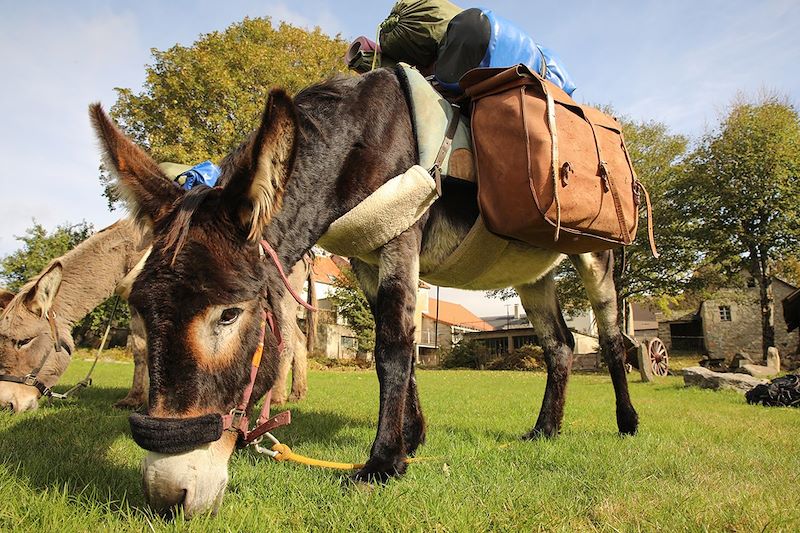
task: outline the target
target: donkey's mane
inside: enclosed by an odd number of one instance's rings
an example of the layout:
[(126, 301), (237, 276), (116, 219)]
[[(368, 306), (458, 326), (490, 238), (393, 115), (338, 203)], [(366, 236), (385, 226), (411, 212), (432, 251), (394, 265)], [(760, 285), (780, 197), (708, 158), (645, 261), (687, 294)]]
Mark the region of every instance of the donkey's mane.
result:
[[(305, 137), (309, 129), (324, 137), (326, 132), (319, 111), (323, 110), (325, 115), (329, 115), (347, 95), (352, 87), (360, 82), (362, 78), (338, 74), (320, 83), (312, 85), (301, 90), (294, 99), (294, 103), (298, 118), (301, 135)], [(174, 248), (172, 260), (173, 265), (185, 243), (193, 216), (202, 205), (213, 189), (200, 185), (190, 190), (180, 198), (175, 217), (171, 224), (166, 237), (166, 250)], [(249, 165), (252, 157), (252, 146), (257, 131), (254, 131), (228, 155), (220, 163), (221, 175), (217, 187), (225, 187), (237, 169), (245, 165)]]

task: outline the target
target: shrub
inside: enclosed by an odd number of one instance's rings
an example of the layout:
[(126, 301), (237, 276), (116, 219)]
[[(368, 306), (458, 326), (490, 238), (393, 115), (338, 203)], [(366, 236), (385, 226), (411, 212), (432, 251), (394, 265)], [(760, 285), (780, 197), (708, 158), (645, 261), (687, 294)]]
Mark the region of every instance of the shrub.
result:
[(487, 367), (490, 370), (506, 370), (535, 371), (543, 369), (545, 367), (542, 348), (538, 346), (527, 344), (511, 352), (503, 355), (492, 360)]
[(490, 351), (484, 344), (476, 341), (463, 341), (456, 345), (448, 352), (443, 353), (441, 361), (443, 368), (464, 368), (481, 369), (485, 368), (492, 358)]

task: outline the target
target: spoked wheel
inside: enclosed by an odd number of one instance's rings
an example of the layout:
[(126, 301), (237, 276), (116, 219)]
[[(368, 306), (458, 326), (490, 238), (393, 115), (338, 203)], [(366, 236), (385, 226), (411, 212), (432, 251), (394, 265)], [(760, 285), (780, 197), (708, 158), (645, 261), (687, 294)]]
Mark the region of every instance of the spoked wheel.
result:
[(669, 357), (665, 344), (658, 338), (653, 338), (648, 345), (648, 352), (650, 359), (652, 371), (654, 375), (661, 376), (668, 376), (668, 367)]

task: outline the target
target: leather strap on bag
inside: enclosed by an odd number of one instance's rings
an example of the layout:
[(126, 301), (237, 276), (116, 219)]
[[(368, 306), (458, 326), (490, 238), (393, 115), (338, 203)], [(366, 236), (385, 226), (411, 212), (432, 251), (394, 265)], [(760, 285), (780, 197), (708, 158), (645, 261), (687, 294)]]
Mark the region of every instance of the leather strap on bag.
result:
[(635, 183), (638, 188), (638, 190), (644, 193), (646, 208), (647, 221), (648, 239), (651, 252), (654, 258), (658, 259), (660, 255), (657, 250), (655, 242), (654, 232), (653, 217), (651, 202), (648, 192), (642, 183), (637, 180)]
[[(559, 195), (559, 169), (558, 136), (557, 132), (555, 112), (555, 103), (551, 93), (547, 90), (546, 85), (542, 82), (542, 88), (546, 98), (546, 103), (548, 127), (551, 135), (551, 169), (554, 191), (554, 201), (556, 205), (556, 228), (554, 236), (554, 243), (559, 240), (561, 225), (561, 207)], [(523, 97), (524, 95), (524, 86), (523, 88)]]

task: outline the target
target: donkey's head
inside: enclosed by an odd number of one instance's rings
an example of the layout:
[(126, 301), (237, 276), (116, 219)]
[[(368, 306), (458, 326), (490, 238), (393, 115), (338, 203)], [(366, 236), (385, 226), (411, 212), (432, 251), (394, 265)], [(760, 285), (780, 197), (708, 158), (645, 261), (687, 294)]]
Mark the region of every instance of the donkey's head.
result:
[(16, 296), (4, 290), (0, 298), (0, 305), (3, 309), (0, 315), (0, 408), (10, 408), (14, 413), (37, 409), (39, 398), (59, 380), (69, 363), (73, 347), (71, 333), (68, 326), (58, 318), (53, 308), (54, 300), (60, 288), (62, 279), (62, 264), (56, 259), (39, 276), (24, 286)]
[[(273, 313), (279, 321), (281, 289), (268, 281), (274, 274), (261, 256), (259, 242), (268, 223), (281, 206), (283, 192), (294, 163), (297, 127), (294, 104), (284, 91), (272, 91), (259, 128), (251, 138), (223, 162), (219, 187), (201, 187), (185, 192), (166, 179), (155, 162), (117, 129), (98, 104), (91, 107), (91, 116), (105, 154), (106, 165), (115, 176), (118, 189), (140, 221), (153, 229), (153, 247), (132, 287), (128, 301), (143, 317), (147, 336), (150, 383), (148, 416), (133, 430), (138, 443), (154, 436), (161, 444), (146, 446), (151, 450), (142, 463), (143, 486), (148, 503), (161, 512), (181, 504), (188, 515), (219, 507), (227, 480), (227, 463), (238, 437), (234, 431), (219, 431), (219, 416), (228, 415), (239, 403), (249, 382), (251, 362), (259, 342), (263, 312)], [(277, 372), (278, 342), (268, 334), (263, 359), (254, 387), (251, 404), (270, 388)], [(153, 435), (137, 435), (137, 428), (144, 433), (150, 427)], [(210, 421), (214, 431), (200, 423)]]

